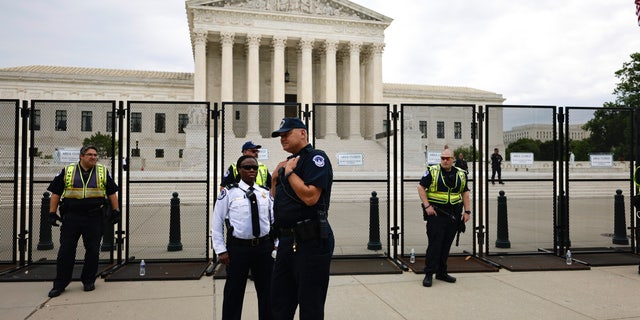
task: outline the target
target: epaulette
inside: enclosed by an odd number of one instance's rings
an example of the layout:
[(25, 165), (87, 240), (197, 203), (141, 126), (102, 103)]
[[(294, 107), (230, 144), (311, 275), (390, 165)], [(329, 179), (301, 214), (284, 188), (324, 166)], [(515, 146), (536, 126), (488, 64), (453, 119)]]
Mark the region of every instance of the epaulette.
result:
[(225, 186), (225, 188), (229, 189), (229, 190), (233, 188), (239, 187), (238, 184), (239, 183), (233, 182), (235, 183), (230, 183)]

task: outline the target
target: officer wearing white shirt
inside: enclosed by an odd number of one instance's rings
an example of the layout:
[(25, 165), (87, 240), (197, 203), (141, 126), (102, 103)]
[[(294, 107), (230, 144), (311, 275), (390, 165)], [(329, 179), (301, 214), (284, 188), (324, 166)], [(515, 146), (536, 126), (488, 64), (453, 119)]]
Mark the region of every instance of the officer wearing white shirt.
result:
[[(258, 171), (258, 161), (254, 156), (242, 155), (237, 162), (237, 166), (241, 179), (238, 184), (223, 189), (220, 193), (215, 204), (211, 225), (213, 248), (217, 254), (219, 261), (226, 266), (226, 281), (225, 285), (222, 315), (222, 319), (241, 319), (243, 301), (249, 270), (251, 270), (258, 299), (259, 319), (272, 319), (269, 299), (273, 261), (271, 253), (274, 248), (274, 243), (270, 236), (270, 228), (273, 221), (273, 202), (268, 189), (259, 186), (254, 182)], [(224, 238), (224, 228), (225, 224), (227, 228), (226, 243)]]

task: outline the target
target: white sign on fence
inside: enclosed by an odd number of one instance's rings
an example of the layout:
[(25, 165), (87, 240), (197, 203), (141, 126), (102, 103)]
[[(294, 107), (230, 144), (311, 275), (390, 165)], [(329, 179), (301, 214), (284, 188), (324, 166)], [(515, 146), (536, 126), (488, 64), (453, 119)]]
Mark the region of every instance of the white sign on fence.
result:
[(338, 161), (338, 165), (341, 166), (362, 166), (364, 161), (364, 155), (361, 153), (338, 153), (337, 155)]
[(510, 153), (510, 160), (511, 164), (516, 165), (533, 165), (534, 161), (534, 155), (533, 153), (523, 152), (514, 152)]
[(54, 151), (53, 159), (56, 163), (61, 164), (73, 163), (79, 161), (79, 158), (80, 152), (79, 148), (57, 148), (55, 152)]
[(613, 154), (590, 154), (590, 165), (593, 167), (612, 167), (613, 165)]

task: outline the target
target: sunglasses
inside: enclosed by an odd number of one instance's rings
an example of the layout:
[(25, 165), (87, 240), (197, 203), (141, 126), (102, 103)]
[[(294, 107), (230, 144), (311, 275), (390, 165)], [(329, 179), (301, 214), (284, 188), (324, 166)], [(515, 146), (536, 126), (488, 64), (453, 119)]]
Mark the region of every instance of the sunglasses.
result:
[(258, 166), (256, 165), (244, 165), (240, 167), (245, 170), (252, 170), (256, 171), (258, 170)]
[(441, 160), (448, 160), (452, 159), (452, 157), (441, 157)]

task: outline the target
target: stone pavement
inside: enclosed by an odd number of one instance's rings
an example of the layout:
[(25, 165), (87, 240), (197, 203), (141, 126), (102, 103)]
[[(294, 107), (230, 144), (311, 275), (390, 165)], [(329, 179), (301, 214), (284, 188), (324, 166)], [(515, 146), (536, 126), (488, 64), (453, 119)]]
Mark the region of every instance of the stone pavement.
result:
[[(638, 297), (640, 278), (637, 266), (617, 266), (613, 267), (594, 267), (585, 271), (558, 271), (512, 272), (502, 269), (498, 272), (452, 274), (459, 279), (455, 285), (436, 280), (431, 288), (421, 287), (422, 276), (409, 272), (393, 275), (331, 276), (325, 319), (371, 320), (376, 319), (625, 319), (640, 319), (640, 305)], [(83, 292), (81, 282), (73, 282), (61, 296), (48, 299), (47, 294), (51, 286), (51, 282), (0, 282), (0, 319), (139, 319), (220, 319), (224, 281), (203, 276), (200, 280), (184, 281), (150, 281), (108, 282), (98, 279), (95, 292)], [(256, 294), (250, 281), (245, 298), (243, 319), (257, 319)]]

